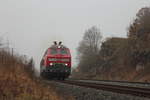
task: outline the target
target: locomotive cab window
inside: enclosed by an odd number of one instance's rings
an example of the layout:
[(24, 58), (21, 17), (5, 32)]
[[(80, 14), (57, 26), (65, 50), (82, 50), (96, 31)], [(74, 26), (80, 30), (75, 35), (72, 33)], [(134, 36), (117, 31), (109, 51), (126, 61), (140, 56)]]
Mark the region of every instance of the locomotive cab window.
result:
[(68, 54), (67, 50), (65, 49), (60, 49), (60, 54)]
[(52, 55), (58, 54), (58, 53), (57, 49), (51, 49), (50, 52), (50, 54), (54, 54)]

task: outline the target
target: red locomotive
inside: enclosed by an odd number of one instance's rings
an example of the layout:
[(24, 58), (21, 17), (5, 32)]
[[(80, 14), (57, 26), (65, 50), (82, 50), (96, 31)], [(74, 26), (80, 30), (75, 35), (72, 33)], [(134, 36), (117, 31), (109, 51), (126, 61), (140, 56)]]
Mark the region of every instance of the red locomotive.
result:
[(62, 46), (62, 42), (58, 42), (60, 43), (58, 45), (56, 41), (54, 42), (54, 46), (53, 44), (50, 48), (49, 47), (46, 51), (41, 61), (40, 66), (40, 73), (42, 77), (56, 78), (64, 80), (66, 78), (68, 78), (71, 72), (71, 57), (70, 50), (66, 47), (63, 45)]

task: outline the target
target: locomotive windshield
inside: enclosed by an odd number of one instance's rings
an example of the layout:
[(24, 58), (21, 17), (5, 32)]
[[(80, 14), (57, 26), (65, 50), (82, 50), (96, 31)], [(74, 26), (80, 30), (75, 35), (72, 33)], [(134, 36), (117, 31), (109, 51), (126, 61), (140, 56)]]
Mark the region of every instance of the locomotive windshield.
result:
[(68, 51), (65, 49), (51, 49), (50, 52), (50, 54), (54, 55), (57, 54), (62, 54), (63, 55), (68, 54)]
[(51, 49), (50, 54), (54, 54), (52, 55), (58, 54), (58, 53), (57, 49)]
[(60, 49), (60, 54), (68, 54), (67, 50), (65, 49)]

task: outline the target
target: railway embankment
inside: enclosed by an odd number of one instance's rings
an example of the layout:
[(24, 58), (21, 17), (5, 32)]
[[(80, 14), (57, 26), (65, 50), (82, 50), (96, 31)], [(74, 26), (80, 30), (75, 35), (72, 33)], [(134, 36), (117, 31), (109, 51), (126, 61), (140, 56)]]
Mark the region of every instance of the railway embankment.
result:
[[(36, 78), (33, 74), (33, 70), (30, 69), (33, 69), (29, 67), (31, 67), (27, 60), (23, 60), (22, 57), (18, 56), (12, 55), (8, 52), (4, 51), (0, 51), (0, 100), (65, 100), (61, 94), (59, 94), (55, 91), (54, 87), (49, 84), (49, 85), (46, 84), (42, 81)], [(70, 99), (68, 100), (72, 100), (72, 99), (68, 97)]]

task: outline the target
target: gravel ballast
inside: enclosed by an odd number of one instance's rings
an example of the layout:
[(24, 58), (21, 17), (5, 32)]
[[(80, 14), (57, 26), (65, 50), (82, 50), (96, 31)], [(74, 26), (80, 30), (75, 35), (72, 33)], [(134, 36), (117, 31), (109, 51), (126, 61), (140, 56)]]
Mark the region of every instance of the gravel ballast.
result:
[(64, 95), (65, 99), (68, 100), (70, 99), (67, 98), (67, 94), (70, 98), (71, 95), (73, 99), (76, 100), (150, 100), (150, 98), (147, 98), (135, 96), (125, 94), (115, 93), (107, 91), (100, 90), (89, 88), (88, 88), (77, 86), (66, 84), (53, 81), (50, 81), (50, 83), (54, 85), (57, 92), (59, 92)]

